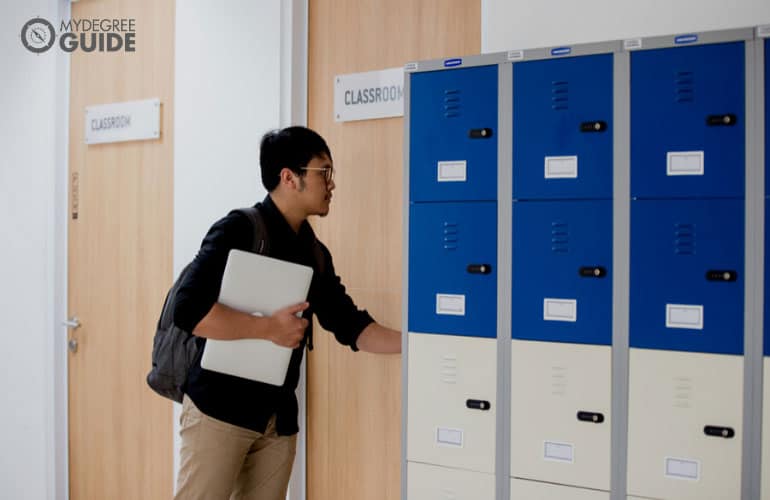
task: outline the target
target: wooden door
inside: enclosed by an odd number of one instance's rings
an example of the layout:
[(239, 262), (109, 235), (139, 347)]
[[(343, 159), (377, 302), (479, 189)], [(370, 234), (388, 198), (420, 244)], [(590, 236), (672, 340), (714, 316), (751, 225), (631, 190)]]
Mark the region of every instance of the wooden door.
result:
[[(358, 306), (368, 309), (377, 320), (393, 329), (401, 328), (402, 282), (403, 118), (337, 123), (333, 120), (334, 75), (400, 67), (410, 61), (480, 53), (481, 11), (480, 0), (309, 0), (308, 124), (326, 138), (335, 161), (336, 187), (329, 217), (312, 221), (319, 237), (330, 248), (336, 269)], [(401, 357), (353, 353), (335, 343), (333, 337), (318, 327), (314, 339), (317, 348), (308, 356), (308, 487), (308, 500), (396, 500), (400, 498), (401, 418)]]
[[(72, 19), (136, 18), (136, 53), (73, 52), (71, 62), (68, 257), (68, 313), (79, 318), (81, 327), (69, 331), (69, 340), (77, 343), (77, 349), (71, 349), (68, 356), (70, 498), (74, 500), (109, 499), (170, 499), (173, 473), (172, 403), (154, 394), (145, 384), (155, 324), (172, 275), (173, 142), (172, 125), (174, 2), (150, 0), (130, 2), (109, 0), (80, 2), (72, 5)], [(143, 99), (157, 97), (162, 101), (162, 135), (160, 140), (86, 146), (84, 142), (84, 108), (89, 105)]]

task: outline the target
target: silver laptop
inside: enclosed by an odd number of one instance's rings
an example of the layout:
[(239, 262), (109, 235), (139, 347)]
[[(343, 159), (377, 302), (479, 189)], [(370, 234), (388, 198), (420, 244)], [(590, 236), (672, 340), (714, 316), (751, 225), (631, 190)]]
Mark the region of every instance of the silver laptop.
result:
[[(279, 309), (306, 301), (313, 272), (312, 268), (244, 251), (233, 249), (229, 253), (218, 301), (223, 304), (239, 311), (261, 316), (269, 316)], [(200, 365), (205, 369), (279, 386), (284, 384), (292, 352), (291, 348), (283, 347), (264, 339), (215, 340), (207, 339)]]

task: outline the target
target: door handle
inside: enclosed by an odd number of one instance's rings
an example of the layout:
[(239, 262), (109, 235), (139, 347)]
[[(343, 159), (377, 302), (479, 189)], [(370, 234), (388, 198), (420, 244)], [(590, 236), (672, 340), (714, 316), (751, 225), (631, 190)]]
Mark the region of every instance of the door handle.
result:
[(470, 399), (466, 400), (466, 407), (470, 409), (475, 409), (485, 411), (490, 409), (491, 405), (489, 401)]
[(707, 436), (716, 437), (721, 437), (727, 439), (733, 438), (735, 436), (735, 432), (733, 428), (728, 427), (714, 426), (704, 426), (704, 432)]
[(598, 424), (604, 422), (604, 416), (602, 413), (583, 411), (578, 411), (577, 415), (577, 419), (582, 422), (587, 422), (594, 423)]
[(467, 272), (471, 274), (490, 274), (492, 270), (492, 266), (489, 264), (469, 264), (467, 267)]
[(580, 128), (581, 132), (585, 133), (604, 132), (607, 128), (607, 123), (603, 121), (589, 121), (587, 122), (582, 122)]
[(487, 139), (493, 137), (493, 130), (490, 128), (480, 128), (478, 129), (470, 129), (468, 134), (469, 138), (474, 139)]
[(734, 270), (710, 270), (706, 272), (706, 279), (709, 281), (732, 282), (736, 281), (738, 273)]
[(579, 268), (579, 273), (581, 277), (592, 278), (601, 278), (605, 277), (607, 273), (605, 268), (600, 266), (592, 267), (594, 266), (587, 266)]
[(734, 126), (737, 122), (737, 116), (734, 114), (726, 114), (722, 115), (709, 115), (706, 121), (708, 126)]
[(74, 330), (78, 328), (82, 325), (76, 315), (62, 322), (62, 325)]

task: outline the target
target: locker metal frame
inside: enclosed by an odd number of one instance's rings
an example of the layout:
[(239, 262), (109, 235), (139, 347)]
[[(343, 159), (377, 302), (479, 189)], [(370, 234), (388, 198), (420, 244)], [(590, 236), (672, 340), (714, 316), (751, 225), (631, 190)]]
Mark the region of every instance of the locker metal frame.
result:
[[(689, 33), (666, 36), (631, 38), (607, 42), (558, 46), (408, 63), (405, 67), (404, 104), (403, 255), (408, 256), (409, 193), (410, 77), (414, 72), (439, 71), (498, 64), (498, 155), (497, 322), (498, 370), (497, 393), (496, 500), (510, 500), (511, 313), (510, 294), (512, 282), (512, 137), (513, 89), (511, 65), (517, 62), (613, 52), (613, 123), (613, 288), (611, 473), (610, 496), (611, 500), (626, 500), (627, 491), (629, 334), (630, 236), (630, 53), (634, 51), (682, 46), (682, 40), (688, 41), (685, 46), (741, 41), (746, 43), (746, 68), (745, 285), (743, 450), (741, 487), (743, 500), (760, 498), (761, 442), (762, 420), (762, 379), (763, 349), (765, 157), (764, 132), (766, 126), (764, 114), (764, 38), (770, 36), (770, 25), (764, 27)], [(401, 499), (407, 500), (407, 480), (408, 300), (402, 306), (402, 404)], [(408, 258), (404, 258), (402, 273), (402, 297), (408, 297)]]
[[(516, 64), (524, 62), (559, 59), (604, 54), (611, 54), (613, 58), (613, 220), (612, 278), (613, 314), (611, 356), (611, 381), (610, 464), (610, 496), (614, 499), (612, 492), (616, 490), (617, 457), (626, 455), (618, 455), (618, 450), (624, 450), (625, 433), (618, 432), (620, 423), (625, 425), (626, 417), (622, 407), (618, 407), (619, 395), (628, 393), (620, 390), (624, 385), (622, 381), (627, 379), (627, 359), (624, 363), (615, 360), (627, 355), (628, 333), (619, 328), (618, 319), (623, 317), (622, 297), (617, 294), (628, 288), (627, 277), (623, 288), (623, 277), (628, 275), (623, 260), (617, 260), (620, 254), (617, 250), (623, 243), (619, 239), (628, 229), (628, 204), (619, 206), (618, 191), (619, 181), (623, 179), (623, 171), (619, 172), (619, 161), (623, 161), (623, 156), (618, 156), (622, 145), (624, 126), (623, 115), (618, 113), (618, 107), (623, 105), (622, 96), (622, 89), (618, 89), (618, 82), (622, 82), (628, 73), (623, 71), (624, 65), (622, 61), (626, 56), (623, 52), (620, 40), (595, 43), (555, 46), (540, 48), (509, 51), (505, 55), (512, 64), (510, 74), (512, 79)], [(507, 396), (508, 418), (506, 439), (510, 442), (511, 387), (507, 387)], [(511, 477), (510, 462), (511, 451), (507, 450), (507, 468), (504, 478), (497, 481), (505, 480), (509, 490)], [(499, 201), (506, 200), (512, 212), (513, 204), (513, 186), (510, 178), (511, 192), (506, 198), (501, 197)], [(504, 230), (512, 233), (512, 216)], [(507, 350), (510, 351), (511, 333), (509, 322)], [(509, 500), (510, 492), (506, 496), (497, 498)], [(512, 158), (508, 165), (513, 172)], [(623, 482), (623, 499), (625, 496), (625, 482)], [(623, 346), (627, 346), (624, 352), (618, 349)], [(581, 488), (577, 486), (564, 485), (564, 487)], [(510, 379), (510, 366), (506, 376)], [(511, 122), (513, 113), (513, 101), (511, 112)], [(513, 96), (513, 87), (509, 90)]]
[[(510, 301), (503, 300), (511, 286), (511, 254), (510, 235), (500, 231), (503, 223), (510, 224), (512, 207), (499, 201), (508, 190), (508, 197), (512, 198), (511, 173), (501, 166), (512, 162), (510, 141), (502, 140), (510, 135), (512, 117), (510, 113), (512, 96), (510, 72), (506, 71), (507, 64), (505, 52), (407, 63), (404, 68), (404, 138), (403, 155), (404, 167), (403, 190), (403, 242), (402, 297), (408, 297), (409, 247), (410, 178), (409, 174), (410, 138), (411, 75), (418, 72), (441, 71), (481, 66), (498, 65), (498, 107), (497, 142), (498, 146), (497, 251), (497, 381), (496, 400), (497, 408), (496, 421), (497, 443), (495, 453), (495, 499), (509, 499), (509, 485), (501, 485), (501, 471), (503, 467), (511, 468), (505, 456), (510, 438), (507, 432), (505, 422), (510, 420), (510, 397), (506, 395), (506, 373), (510, 372), (510, 352), (506, 353), (506, 349), (501, 349), (502, 333), (507, 331), (510, 339)], [(408, 442), (408, 350), (408, 299), (402, 304), (402, 378), (401, 495), (402, 500), (408, 499)]]
[[(762, 212), (764, 201), (764, 166), (757, 165), (757, 150), (761, 137), (757, 135), (758, 112), (756, 99), (759, 93), (758, 82), (758, 56), (760, 44), (756, 39), (757, 30), (753, 28), (702, 32), (696, 32), (654, 37), (625, 39), (622, 46), (629, 55), (629, 71), (630, 67), (630, 52), (653, 49), (670, 48), (733, 42), (745, 42), (745, 80), (746, 144), (744, 232), (744, 266), (746, 278), (744, 284), (744, 377), (742, 459), (741, 489), (743, 500), (758, 498), (760, 477), (759, 472), (760, 450), (755, 438), (761, 435), (761, 414), (756, 403), (761, 400), (762, 340), (762, 302), (757, 300), (762, 290), (763, 254), (763, 244), (756, 235), (763, 236), (764, 216)], [(622, 489), (624, 495), (618, 495), (613, 487), (613, 500), (625, 498), (627, 471), (617, 471), (618, 489)], [(626, 154), (630, 175), (630, 107), (625, 119), (629, 121), (628, 150)], [(626, 429), (624, 456), (627, 460), (628, 429)], [(627, 354), (625, 358), (626, 387), (627, 389), (628, 359)], [(628, 393), (626, 391), (626, 425)], [(631, 326), (627, 322), (625, 328)]]

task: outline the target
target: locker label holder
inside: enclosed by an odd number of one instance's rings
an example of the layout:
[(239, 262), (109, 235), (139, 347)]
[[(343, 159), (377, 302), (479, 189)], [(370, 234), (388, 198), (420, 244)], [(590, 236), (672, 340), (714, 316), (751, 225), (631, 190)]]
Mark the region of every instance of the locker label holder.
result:
[(464, 159), (463, 161), (439, 161), (437, 167), (437, 182), (467, 182), (467, 163)]
[(465, 295), (449, 294), (436, 294), (436, 314), (440, 315), (465, 316)]
[(666, 328), (703, 330), (704, 324), (704, 307), (701, 305), (666, 304)]
[(704, 175), (704, 151), (685, 151), (681, 152), (667, 152), (667, 176), (700, 176)]
[(544, 459), (550, 461), (574, 463), (574, 445), (567, 443), (547, 441), (544, 441)]
[(545, 166), (544, 171), (544, 175), (545, 179), (573, 179), (578, 177), (578, 156), (550, 156), (545, 158), (544, 162)]
[(664, 476), (670, 478), (694, 481), (698, 481), (700, 478), (700, 461), (673, 457), (665, 457), (664, 462)]
[(577, 322), (577, 300), (573, 299), (568, 299), (544, 298), (543, 320), (548, 321)]
[(463, 437), (464, 433), (462, 429), (438, 427), (436, 429), (436, 443), (440, 445), (458, 448), (463, 448)]

